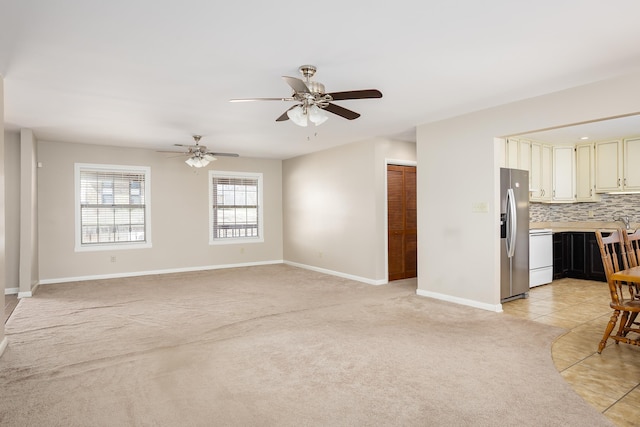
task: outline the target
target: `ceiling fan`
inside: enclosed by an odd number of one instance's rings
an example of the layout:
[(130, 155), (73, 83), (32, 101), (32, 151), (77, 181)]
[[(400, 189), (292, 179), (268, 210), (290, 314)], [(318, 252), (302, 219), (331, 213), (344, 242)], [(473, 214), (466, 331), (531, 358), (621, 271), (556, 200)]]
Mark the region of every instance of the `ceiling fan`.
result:
[[(198, 144), (202, 136), (200, 135), (193, 135), (195, 143), (194, 145), (178, 144), (174, 144), (175, 146), (186, 147), (187, 151), (182, 154), (188, 156), (188, 157), (185, 163), (191, 167), (201, 168), (207, 166), (211, 161), (215, 161), (217, 157), (225, 156), (226, 157), (239, 157), (239, 155), (235, 153), (228, 153), (212, 152), (208, 151), (206, 146)], [(163, 152), (176, 153), (175, 151), (161, 151)]]
[(259, 101), (294, 101), (298, 103), (291, 107), (275, 120), (279, 122), (290, 119), (299, 126), (307, 126), (309, 120), (316, 126), (327, 120), (326, 110), (327, 111), (352, 121), (361, 115), (358, 113), (335, 104), (331, 101), (376, 98), (382, 98), (382, 93), (376, 89), (359, 90), (327, 93), (323, 84), (319, 82), (311, 80), (317, 69), (312, 65), (303, 65), (298, 68), (304, 79), (293, 77), (283, 76), (284, 81), (293, 89), (293, 94), (286, 98), (259, 98), (231, 99), (230, 102)]

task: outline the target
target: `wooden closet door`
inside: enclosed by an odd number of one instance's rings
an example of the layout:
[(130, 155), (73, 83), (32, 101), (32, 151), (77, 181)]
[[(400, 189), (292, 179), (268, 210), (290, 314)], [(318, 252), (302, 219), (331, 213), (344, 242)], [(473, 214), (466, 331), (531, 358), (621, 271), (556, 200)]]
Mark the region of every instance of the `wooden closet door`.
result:
[(389, 281), (417, 277), (417, 238), (416, 199), (416, 168), (412, 166), (387, 165), (387, 172), (388, 234), (388, 263)]

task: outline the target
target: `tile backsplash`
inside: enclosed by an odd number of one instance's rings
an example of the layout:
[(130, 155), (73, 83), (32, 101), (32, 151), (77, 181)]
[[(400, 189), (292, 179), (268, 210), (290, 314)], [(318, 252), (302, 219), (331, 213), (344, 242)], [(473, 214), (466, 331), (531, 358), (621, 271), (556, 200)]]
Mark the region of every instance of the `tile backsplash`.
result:
[(602, 194), (601, 202), (581, 203), (558, 203), (554, 204), (540, 203), (530, 203), (530, 222), (563, 222), (596, 221), (610, 222), (615, 217), (620, 215), (625, 216), (629, 216), (630, 222), (640, 222), (640, 194)]

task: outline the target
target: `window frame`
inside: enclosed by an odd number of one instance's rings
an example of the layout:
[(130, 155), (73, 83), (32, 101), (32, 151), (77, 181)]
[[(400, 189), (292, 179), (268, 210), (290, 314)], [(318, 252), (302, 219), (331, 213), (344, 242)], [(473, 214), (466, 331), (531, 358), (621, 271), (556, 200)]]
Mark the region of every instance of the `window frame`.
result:
[[(81, 252), (152, 248), (151, 231), (151, 169), (147, 166), (117, 165), (104, 164), (74, 163), (75, 217), (75, 252)], [(81, 199), (81, 172), (131, 173), (138, 174), (144, 174), (145, 183), (144, 188), (145, 212), (144, 217), (145, 241), (106, 242), (98, 243), (82, 243)]]
[[(220, 245), (244, 243), (259, 243), (264, 242), (264, 233), (263, 178), (263, 174), (255, 172), (247, 172), (223, 171), (209, 170), (208, 180), (209, 204), (209, 245)], [(258, 188), (257, 201), (258, 236), (226, 238), (214, 238), (214, 183), (213, 185), (214, 178), (225, 178), (236, 179), (241, 178), (252, 179), (256, 179)]]

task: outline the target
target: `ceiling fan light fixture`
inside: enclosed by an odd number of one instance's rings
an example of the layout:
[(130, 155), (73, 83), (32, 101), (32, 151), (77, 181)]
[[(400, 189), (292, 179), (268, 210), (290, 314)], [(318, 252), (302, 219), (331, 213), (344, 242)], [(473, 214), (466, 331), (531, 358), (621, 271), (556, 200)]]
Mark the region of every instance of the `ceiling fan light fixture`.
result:
[(306, 127), (307, 125), (307, 116), (304, 111), (303, 107), (299, 105), (287, 110), (287, 115), (292, 122), (299, 126)]
[(317, 126), (320, 125), (326, 121), (328, 117), (325, 111), (316, 105), (311, 105), (308, 110), (308, 114), (309, 120)]
[(189, 158), (184, 162), (191, 167), (194, 167), (199, 168), (207, 166), (210, 162), (210, 161), (204, 158), (203, 158), (195, 156)]
[[(199, 135), (194, 135), (195, 145), (175, 144), (175, 146), (186, 147), (188, 151), (181, 153), (187, 156), (186, 160), (184, 160), (187, 165), (191, 167), (200, 168), (206, 167), (209, 163), (218, 159), (218, 156), (233, 157), (239, 157), (239, 154), (234, 153), (214, 152), (208, 150), (206, 146), (198, 144), (202, 136)], [(165, 152), (175, 153), (175, 151), (162, 151)]]

